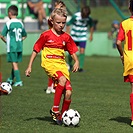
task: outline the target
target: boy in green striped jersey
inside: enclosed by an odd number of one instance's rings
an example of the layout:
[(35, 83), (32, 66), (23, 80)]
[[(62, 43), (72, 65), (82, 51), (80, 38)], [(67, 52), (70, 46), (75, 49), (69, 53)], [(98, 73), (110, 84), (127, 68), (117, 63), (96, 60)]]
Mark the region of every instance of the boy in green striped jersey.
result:
[[(23, 86), (23, 84), (21, 80), (20, 72), (18, 66), (18, 62), (21, 62), (22, 60), (23, 43), (23, 40), (26, 38), (27, 34), (24, 28), (24, 27), (23, 23), (19, 20), (17, 19), (18, 11), (18, 7), (14, 5), (11, 5), (8, 9), (8, 16), (10, 20), (4, 25), (1, 35), (1, 39), (6, 43), (7, 51), (7, 61), (12, 64), (12, 68), (10, 77), (7, 80), (11, 85), (16, 86)], [(15, 78), (16, 80), (14, 84), (13, 85), (13, 81)]]
[[(79, 12), (75, 13), (72, 17), (67, 23), (66, 32), (70, 33), (77, 46), (79, 47), (79, 59), (80, 67), (79, 72), (82, 72), (83, 70), (84, 61), (85, 55), (85, 49), (87, 40), (88, 28), (89, 26), (90, 30), (90, 34), (89, 39), (91, 42), (93, 39), (94, 24), (92, 18), (88, 15), (90, 15), (91, 11), (89, 6), (84, 6), (81, 10), (81, 12)], [(72, 66), (72, 60), (69, 54), (68, 56), (68, 62), (70, 66), (71, 69)], [(70, 25), (72, 25), (71, 32), (70, 29)]]

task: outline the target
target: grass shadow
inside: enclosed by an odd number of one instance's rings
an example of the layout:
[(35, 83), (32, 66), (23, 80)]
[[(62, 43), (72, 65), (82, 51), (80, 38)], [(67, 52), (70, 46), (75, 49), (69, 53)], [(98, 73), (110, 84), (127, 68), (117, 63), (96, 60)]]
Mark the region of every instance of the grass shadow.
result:
[(34, 120), (47, 121), (52, 122), (52, 121), (51, 117), (46, 116), (44, 117), (37, 117), (25, 119), (24, 121), (29, 121)]
[(128, 117), (123, 117), (119, 116), (114, 118), (112, 118), (108, 120), (115, 121), (116, 121), (120, 123), (124, 123), (130, 125), (131, 123), (131, 119)]
[(53, 121), (51, 117), (46, 116), (44, 117), (38, 117), (30, 118), (23, 120), (26, 121), (37, 120), (50, 122), (50, 124), (55, 125), (57, 125), (57, 123)]

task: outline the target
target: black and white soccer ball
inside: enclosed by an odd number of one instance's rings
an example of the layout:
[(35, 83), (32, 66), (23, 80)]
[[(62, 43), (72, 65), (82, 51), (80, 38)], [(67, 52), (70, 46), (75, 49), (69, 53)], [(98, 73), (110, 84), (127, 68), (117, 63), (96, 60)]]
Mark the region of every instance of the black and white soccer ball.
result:
[(79, 112), (73, 109), (68, 109), (70, 110), (65, 111), (62, 116), (62, 120), (64, 124), (64, 125), (69, 126), (77, 126), (79, 123), (81, 118)]
[(0, 86), (1, 90), (2, 93), (5, 94), (10, 94), (12, 91), (12, 86), (7, 82), (2, 82)]

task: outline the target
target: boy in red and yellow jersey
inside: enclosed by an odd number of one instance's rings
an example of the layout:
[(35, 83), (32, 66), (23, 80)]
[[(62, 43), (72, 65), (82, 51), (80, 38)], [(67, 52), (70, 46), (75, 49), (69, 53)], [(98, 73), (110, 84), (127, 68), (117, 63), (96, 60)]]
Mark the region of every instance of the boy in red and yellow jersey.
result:
[[(71, 36), (64, 32), (63, 31), (63, 30), (65, 26), (67, 17), (66, 12), (65, 10), (56, 8), (58, 9), (54, 9), (51, 15), (52, 28), (42, 33), (39, 38), (34, 45), (33, 51), (30, 59), (28, 67), (25, 72), (26, 76), (30, 76), (31, 71), (33, 62), (38, 53), (42, 50), (42, 58), (41, 65), (44, 69), (48, 76), (52, 78), (56, 83), (57, 85), (55, 89), (54, 100), (53, 106), (50, 112), (53, 118), (53, 120), (57, 122), (57, 124), (62, 124), (61, 117), (64, 111), (69, 109), (70, 103), (71, 103), (71, 99), (72, 89), (69, 76), (69, 73), (65, 59), (65, 51), (68, 51), (69, 53), (72, 57), (75, 62), (73, 68), (73, 72), (77, 72), (79, 68), (79, 63), (76, 53), (78, 50), (77, 46), (76, 45), (72, 39)], [(59, 107), (62, 95), (63, 94), (64, 94), (64, 98), (61, 111), (60, 113)]]
[[(48, 80), (48, 86), (46, 90), (46, 94), (55, 93), (55, 86), (53, 81), (52, 78), (49, 77)], [(60, 8), (66, 10), (66, 7), (63, 1), (58, 1), (56, 2), (55, 3), (55, 8)], [(52, 24), (51, 19), (52, 21), (51, 17), (51, 15), (48, 20), (49, 29), (50, 28), (52, 28)]]
[[(124, 66), (124, 72), (123, 74), (124, 78), (124, 82), (130, 82), (131, 86), (130, 102), (131, 114), (132, 112), (131, 121), (131, 125), (133, 128), (133, 0), (130, 0), (129, 9), (131, 13), (131, 17), (127, 19), (122, 22), (121, 22), (119, 31), (117, 39), (117, 48), (120, 54), (120, 57)], [(122, 46), (122, 41), (125, 41), (124, 48)]]

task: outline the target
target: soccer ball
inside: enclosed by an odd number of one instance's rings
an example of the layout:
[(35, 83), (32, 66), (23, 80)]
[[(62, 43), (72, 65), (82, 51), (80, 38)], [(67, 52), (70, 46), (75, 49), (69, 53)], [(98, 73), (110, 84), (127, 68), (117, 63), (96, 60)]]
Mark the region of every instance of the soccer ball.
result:
[(5, 82), (2, 82), (0, 86), (0, 89), (1, 93), (6, 94), (10, 94), (12, 91), (12, 87), (9, 83)]
[(77, 126), (79, 124), (80, 120), (80, 113), (79, 115), (78, 111), (72, 109), (68, 109), (70, 110), (65, 111), (62, 116), (62, 120), (64, 124), (64, 125), (69, 126)]

